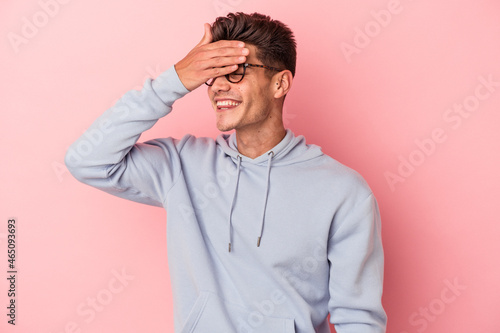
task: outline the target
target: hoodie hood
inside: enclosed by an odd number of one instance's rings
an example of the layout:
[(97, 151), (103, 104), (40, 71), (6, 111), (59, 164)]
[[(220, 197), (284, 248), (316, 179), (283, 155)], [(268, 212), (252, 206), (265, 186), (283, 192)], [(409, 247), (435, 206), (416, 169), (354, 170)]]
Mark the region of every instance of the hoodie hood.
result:
[(292, 131), (288, 129), (285, 136), (280, 143), (267, 152), (254, 159), (245, 156), (240, 154), (237, 148), (236, 133), (234, 132), (230, 135), (222, 134), (217, 137), (217, 143), (226, 155), (230, 156), (237, 166), (236, 179), (228, 216), (228, 251), (231, 252), (232, 244), (232, 215), (235, 203), (237, 199), (238, 188), (242, 163), (250, 163), (254, 165), (267, 166), (266, 179), (266, 186), (263, 190), (263, 201), (259, 232), (257, 238), (257, 247), (259, 247), (262, 239), (263, 234), (268, 196), (271, 179), (271, 166), (289, 165), (295, 163), (306, 161), (319, 156), (323, 155), (319, 146), (311, 145), (307, 145), (303, 136), (295, 137)]
[(285, 137), (277, 145), (267, 152), (256, 158), (252, 159), (240, 154), (237, 148), (236, 133), (219, 135), (216, 140), (218, 145), (219, 145), (226, 155), (230, 156), (236, 164), (239, 156), (241, 157), (242, 162), (246, 162), (259, 165), (265, 165), (268, 161), (268, 156), (271, 151), (273, 152), (272, 165), (275, 166), (287, 165), (300, 162), (306, 161), (323, 155), (320, 147), (315, 145), (308, 145), (303, 135), (296, 137), (290, 129), (287, 129)]

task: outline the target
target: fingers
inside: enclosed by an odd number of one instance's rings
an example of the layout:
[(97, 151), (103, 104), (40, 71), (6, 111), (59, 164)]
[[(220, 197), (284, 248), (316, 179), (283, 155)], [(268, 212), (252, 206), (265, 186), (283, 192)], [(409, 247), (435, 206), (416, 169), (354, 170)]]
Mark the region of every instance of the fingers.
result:
[[(214, 65), (218, 65), (218, 61), (224, 61), (228, 59), (235, 62), (233, 63), (239, 63), (239, 61), (244, 58), (249, 54), (249, 50), (246, 48), (236, 47), (223, 47), (219, 48), (204, 50), (200, 50), (200, 58), (209, 61), (211, 65), (214, 63), (210, 61), (216, 61)], [(228, 64), (220, 62), (221, 65), (226, 65)]]
[(213, 37), (211, 31), (211, 27), (209, 23), (204, 23), (204, 34), (202, 38), (198, 44), (195, 46), (198, 47), (206, 45), (207, 49), (214, 49), (222, 47), (239, 47), (241, 48), (245, 46), (243, 42), (231, 40), (220, 40), (216, 42), (212, 43)]
[(201, 40), (197, 45), (198, 46), (206, 45), (207, 44), (211, 43), (213, 38), (211, 32), (211, 28), (210, 24), (206, 23), (204, 23), (204, 35)]
[(205, 50), (210, 50), (222, 48), (243, 48), (245, 47), (245, 43), (240, 41), (232, 40), (220, 40), (215, 42), (214, 42), (201, 46)]
[(217, 77), (232, 73), (238, 69), (238, 65), (227, 65), (229, 66), (221, 67), (215, 67), (207, 69), (203, 71), (203, 75), (208, 79)]
[[(216, 42), (211, 42), (213, 39), (210, 26), (208, 23), (204, 23), (205, 33), (202, 39), (195, 48), (196, 52), (196, 56), (194, 57), (197, 61), (198, 69), (204, 71), (208, 69), (213, 72), (212, 67), (220, 68), (232, 65), (244, 63), (249, 52), (248, 48), (244, 48), (245, 44), (243, 42), (231, 40), (220, 40)], [(221, 72), (225, 72), (229, 69), (225, 69)]]
[(212, 42), (213, 38), (210, 25), (207, 23), (204, 24), (204, 36), (195, 48), (194, 48), (180, 61), (175, 66), (179, 78), (186, 88), (191, 91), (205, 82), (210, 78), (228, 74), (236, 70), (238, 64), (246, 62), (246, 57), (250, 52), (243, 42), (231, 40), (220, 40), (216, 42)]
[(210, 24), (206, 23), (204, 24), (205, 30), (205, 34), (206, 38), (205, 39), (205, 43), (203, 44), (208, 44), (212, 42), (213, 38), (211, 31), (211, 27)]
[[(200, 61), (199, 66), (200, 64), (200, 68), (205, 69), (221, 68), (225, 68), (229, 66), (236, 65), (236, 69), (238, 64), (242, 64), (246, 61), (246, 57), (244, 56), (227, 56), (225, 57), (217, 57), (209, 58), (203, 61)], [(219, 74), (222, 75), (224, 74)]]
[[(246, 57), (249, 53), (249, 50), (240, 46), (236, 47), (232, 47), (229, 45), (236, 45), (233, 43), (227, 43), (228, 41), (220, 41), (222, 42), (215, 47), (208, 48), (200, 53), (200, 59), (199, 64), (202, 69), (208, 69), (225, 67), (237, 64), (245, 63)], [(237, 45), (245, 44), (238, 42), (237, 42), (236, 46)], [(224, 73), (219, 75), (225, 75)], [(227, 71), (225, 69), (223, 72)]]

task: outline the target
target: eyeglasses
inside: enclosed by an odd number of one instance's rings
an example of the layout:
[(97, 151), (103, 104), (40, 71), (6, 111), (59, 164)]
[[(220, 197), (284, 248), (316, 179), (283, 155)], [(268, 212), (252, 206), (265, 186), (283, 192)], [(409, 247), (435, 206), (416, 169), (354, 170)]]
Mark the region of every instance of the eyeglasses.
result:
[[(239, 64), (238, 69), (235, 71), (229, 74), (224, 75), (229, 82), (234, 83), (238, 83), (242, 81), (245, 75), (247, 66), (248, 67), (263, 68), (275, 71), (283, 71), (280, 69), (268, 66), (255, 64), (243, 63), (245, 64)], [(205, 84), (209, 86), (212, 86), (217, 78), (217, 77), (213, 78), (210, 78)]]

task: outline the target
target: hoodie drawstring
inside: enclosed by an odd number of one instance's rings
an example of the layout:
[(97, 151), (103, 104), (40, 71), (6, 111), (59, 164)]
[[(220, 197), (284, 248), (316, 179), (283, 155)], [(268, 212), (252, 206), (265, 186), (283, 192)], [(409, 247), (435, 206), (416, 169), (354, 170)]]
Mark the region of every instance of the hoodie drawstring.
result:
[[(265, 214), (267, 205), (269, 189), (270, 181), (270, 175), (272, 158), (274, 157), (274, 152), (270, 151), (268, 154), (267, 174), (263, 208), (259, 235), (257, 241), (257, 247), (260, 247), (261, 239), (263, 234), (263, 230), (265, 219)], [(237, 193), (242, 159), (239, 154), (237, 157), (238, 162), (237, 165), (237, 171), (236, 182), (235, 186), (229, 214), (229, 236), (228, 234), (229, 241), (228, 252), (231, 252), (232, 244), (232, 213), (234, 208), (235, 200)]]
[(270, 178), (271, 162), (274, 155), (274, 151), (270, 151), (268, 154), (268, 159), (267, 174), (266, 185), (265, 196), (262, 214), (261, 224), (260, 231), (257, 242), (257, 247), (260, 247), (260, 244), (263, 232), (264, 223), (265, 219), (265, 215), (268, 197)]
[(228, 251), (231, 252), (232, 234), (232, 214), (236, 197), (239, 181), (241, 162), (242, 158), (239, 154), (237, 157), (238, 162), (237, 165), (237, 175), (235, 187), (233, 196), (230, 208), (229, 217), (229, 244)]

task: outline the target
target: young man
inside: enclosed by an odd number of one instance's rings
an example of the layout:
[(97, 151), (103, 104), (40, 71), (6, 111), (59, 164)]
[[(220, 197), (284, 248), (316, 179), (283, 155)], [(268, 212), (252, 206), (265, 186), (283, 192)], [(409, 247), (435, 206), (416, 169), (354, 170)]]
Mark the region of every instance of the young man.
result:
[[(339, 333), (385, 332), (386, 316), (381, 303), (383, 276), (383, 256), (378, 208), (373, 194), (360, 175), (322, 153), (318, 146), (306, 144), (302, 136), (297, 137), (282, 125), (283, 102), (292, 85), (296, 55), (293, 33), (283, 24), (264, 15), (238, 13), (218, 18), (212, 26), (205, 24), (205, 33), (200, 43), (184, 58), (154, 80), (147, 80), (142, 90), (128, 92), (109, 110), (105, 112), (67, 152), (66, 163), (72, 174), (80, 181), (120, 197), (151, 205), (163, 207), (167, 210), (167, 243), (175, 309), (175, 332), (229, 333), (234, 332), (292, 333), (330, 332), (327, 314)], [(141, 133), (153, 126), (157, 120), (170, 112), (174, 101), (206, 83), (219, 131), (236, 130), (230, 135), (221, 134), (216, 140), (188, 135), (179, 140), (167, 138), (136, 144)], [(91, 147), (86, 143), (87, 137), (97, 132), (105, 138), (99, 146)]]

